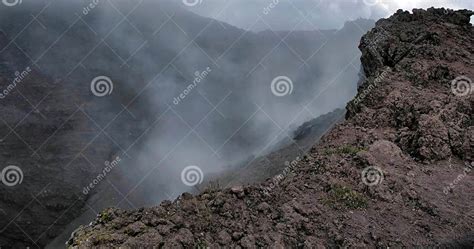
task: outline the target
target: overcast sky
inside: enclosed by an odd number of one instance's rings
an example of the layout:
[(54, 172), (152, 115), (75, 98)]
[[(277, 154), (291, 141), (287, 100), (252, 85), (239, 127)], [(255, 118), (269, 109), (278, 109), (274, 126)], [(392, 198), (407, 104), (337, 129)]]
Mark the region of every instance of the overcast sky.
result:
[(188, 9), (193, 11), (201, 15), (211, 17), (223, 21), (241, 28), (257, 31), (268, 29), (282, 30), (303, 29), (336, 29), (342, 27), (345, 21), (352, 20), (359, 18), (365, 18), (378, 19), (384, 17), (388, 17), (398, 9), (405, 9), (410, 10), (414, 8), (445, 7), (455, 9), (474, 9), (474, 0), (178, 0), (189, 3)]

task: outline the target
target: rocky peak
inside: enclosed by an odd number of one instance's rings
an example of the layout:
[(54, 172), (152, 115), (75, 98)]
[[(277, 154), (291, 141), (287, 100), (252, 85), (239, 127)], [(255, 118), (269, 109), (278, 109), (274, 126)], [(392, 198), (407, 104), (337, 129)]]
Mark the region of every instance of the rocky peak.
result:
[(366, 34), (362, 39), (359, 47), (363, 54), (361, 61), (364, 63), (364, 70), (367, 76), (373, 76), (388, 67), (393, 67), (406, 56), (419, 56), (424, 52), (429, 56), (445, 57), (445, 54), (433, 53), (426, 53), (431, 51), (440, 46), (440, 30), (445, 30), (441, 26), (448, 28), (461, 29), (471, 29), (470, 17), (474, 12), (469, 10), (464, 10), (454, 11), (452, 10), (431, 8), (427, 10), (419, 9), (414, 9), (412, 14), (407, 11), (399, 10), (388, 19), (382, 19), (378, 21), (376, 27)]
[[(470, 80), (473, 76), (469, 69), (473, 64), (472, 56), (473, 48), (466, 44), (473, 44), (472, 26), (469, 22), (472, 11), (464, 10), (457, 11), (431, 8), (427, 10), (414, 9), (413, 14), (400, 10), (389, 18), (378, 21), (376, 27), (362, 37), (360, 46), (366, 79), (362, 84), (356, 97), (348, 106), (348, 117), (353, 117), (358, 120), (357, 114), (364, 108), (384, 114), (371, 120), (377, 122), (391, 122), (394, 127), (400, 130), (399, 143), (412, 155), (422, 160), (445, 159), (457, 153), (463, 158), (472, 158), (472, 152), (460, 150), (459, 145), (468, 146), (469, 138), (462, 138), (463, 131), (469, 130), (472, 123), (468, 117), (473, 114), (468, 111), (472, 106), (472, 94), (460, 99), (451, 91), (457, 79), (466, 78)], [(387, 84), (397, 82), (395, 87)], [(391, 115), (390, 119), (385, 114)], [(440, 115), (433, 115), (440, 112)]]

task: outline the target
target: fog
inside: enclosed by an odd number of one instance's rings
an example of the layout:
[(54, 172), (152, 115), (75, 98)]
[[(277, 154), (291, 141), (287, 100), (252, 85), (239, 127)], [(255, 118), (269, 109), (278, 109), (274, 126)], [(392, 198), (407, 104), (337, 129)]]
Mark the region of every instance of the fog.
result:
[(258, 31), (267, 29), (280, 30), (292, 30), (296, 27), (300, 30), (327, 29), (337, 29), (342, 27), (345, 21), (360, 18), (364, 18), (376, 20), (390, 16), (399, 9), (410, 10), (414, 8), (444, 7), (454, 9), (473, 9), (474, 3), (469, 0), (337, 0), (333, 1), (325, 0), (245, 0), (238, 1), (234, 0), (204, 0), (201, 4), (187, 7), (189, 10), (204, 16), (211, 17), (229, 23), (238, 27)]
[[(181, 174), (185, 167), (195, 165), (202, 169), (203, 177), (229, 169), (250, 157), (263, 155), (272, 150), (274, 145), (284, 140), (291, 139), (293, 131), (304, 122), (343, 106), (355, 94), (360, 64), (358, 60), (357, 41), (372, 24), (367, 21), (346, 27), (342, 32), (322, 31), (275, 33), (271, 30), (264, 33), (250, 32), (187, 12), (184, 4), (165, 1), (95, 1), (73, 4), (69, 1), (47, 1), (40, 3), (25, 3), (4, 15), (3, 20), (40, 12), (36, 22), (25, 30), (7, 25), (1, 29), (11, 37), (17, 32), (22, 32), (16, 43), (35, 63), (36, 69), (58, 82), (57, 87), (76, 88), (84, 95), (88, 95), (86, 111), (100, 127), (106, 127), (115, 153), (125, 158), (117, 172), (127, 179), (117, 184), (122, 200), (113, 205), (132, 203), (136, 206), (157, 203), (165, 198), (174, 198), (182, 192), (195, 190), (182, 182)], [(90, 80), (102, 74), (113, 80), (113, 93), (104, 98), (97, 98), (89, 93)], [(120, 122), (115, 115), (119, 112), (129, 113), (133, 117)], [(95, 163), (100, 171), (102, 163), (99, 156)], [(284, 80), (271, 84), (282, 75)], [(36, 40), (40, 43), (32, 46), (30, 40)], [(19, 23), (29, 21), (17, 19)]]

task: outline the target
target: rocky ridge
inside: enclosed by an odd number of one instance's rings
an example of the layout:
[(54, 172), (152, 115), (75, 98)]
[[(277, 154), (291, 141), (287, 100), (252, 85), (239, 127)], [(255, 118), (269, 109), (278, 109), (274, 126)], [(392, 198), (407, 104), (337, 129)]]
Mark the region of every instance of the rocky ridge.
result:
[[(276, 181), (272, 178), (262, 184), (221, 190), (208, 190), (196, 196), (185, 193), (173, 202), (167, 201), (156, 207), (129, 211), (110, 209), (104, 211), (88, 226), (79, 228), (68, 243), (71, 248), (79, 248), (121, 246), (125, 248), (159, 248), (216, 247), (248, 248), (267, 247), (277, 248), (290, 247), (312, 248), (331, 247), (355, 247), (359, 248), (437, 246), (470, 247), (474, 246), (472, 230), (474, 220), (472, 191), (474, 181), (471, 173), (474, 141), (473, 110), (474, 97), (471, 90), (461, 96), (452, 85), (462, 76), (468, 79), (474, 78), (474, 32), (469, 20), (474, 12), (466, 10), (456, 11), (432, 8), (427, 10), (399, 11), (389, 18), (378, 21), (376, 27), (362, 38), (360, 46), (366, 78), (359, 89), (359, 93), (347, 107), (346, 120), (335, 127), (301, 160)], [(370, 169), (373, 174), (360, 175)]]

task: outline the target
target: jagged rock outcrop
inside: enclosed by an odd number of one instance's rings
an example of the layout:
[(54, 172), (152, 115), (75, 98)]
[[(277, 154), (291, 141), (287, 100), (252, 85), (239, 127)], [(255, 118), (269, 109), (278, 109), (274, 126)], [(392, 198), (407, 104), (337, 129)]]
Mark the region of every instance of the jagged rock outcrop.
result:
[(310, 248), (339, 247), (373, 248), (377, 247), (462, 246), (472, 247), (472, 228), (474, 221), (472, 191), (474, 184), (472, 173), (473, 133), (473, 96), (470, 92), (465, 96), (455, 95), (451, 83), (458, 77), (474, 78), (473, 56), (474, 30), (468, 19), (473, 11), (454, 11), (441, 9), (407, 11), (399, 11), (390, 18), (379, 21), (376, 27), (361, 40), (362, 60), (367, 78), (361, 86), (358, 95), (347, 107), (346, 121), (333, 128), (310, 153), (276, 181), (270, 180), (260, 185), (221, 190), (208, 190), (196, 196), (184, 194), (174, 202), (167, 201), (156, 207), (130, 211), (111, 209), (103, 211), (95, 221), (77, 231), (68, 243), (70, 247), (85, 248), (102, 246), (182, 248), (193, 247), (271, 248), (292, 247)]
[[(471, 26), (462, 24), (469, 23), (469, 16), (472, 12), (465, 10), (455, 12), (442, 9), (416, 10), (412, 14), (400, 10), (391, 18), (379, 21), (376, 27), (363, 38), (360, 45), (365, 72), (368, 78), (359, 94), (348, 108), (348, 117), (353, 117), (357, 124), (372, 127), (380, 125), (389, 125), (398, 130), (395, 141), (408, 153), (416, 158), (424, 161), (443, 160), (455, 155), (467, 160), (472, 160), (472, 148), (468, 149), (473, 141), (470, 137), (472, 124), (472, 97), (460, 98), (452, 93), (451, 82), (458, 77), (469, 74), (468, 68), (473, 68), (472, 53), (474, 47), (462, 45), (472, 44)], [(364, 116), (356, 114), (362, 109), (373, 114), (368, 120), (363, 120)], [(368, 95), (366, 89), (374, 88), (373, 84), (378, 85)], [(395, 84), (387, 86), (386, 82), (398, 82)]]

